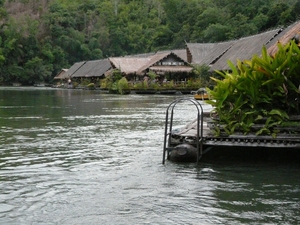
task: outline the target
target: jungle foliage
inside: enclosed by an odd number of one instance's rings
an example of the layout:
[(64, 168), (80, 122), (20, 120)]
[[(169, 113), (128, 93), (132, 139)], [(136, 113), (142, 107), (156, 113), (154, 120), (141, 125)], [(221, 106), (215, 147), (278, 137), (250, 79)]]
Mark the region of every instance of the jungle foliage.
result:
[(68, 68), (78, 61), (100, 59), (112, 56), (122, 56), (131, 54), (144, 53), (160, 50), (184, 48), (185, 42), (213, 42), (229, 40), (258, 33), (269, 29), (288, 24), (297, 20), (297, 16), (300, 9), (300, 4), (298, 0), (252, 0), (246, 1), (240, 0), (109, 0), (8, 0), (0, 2), (0, 83), (20, 82), (24, 84), (31, 84), (50, 80), (63, 68)]
[(209, 93), (215, 101), (209, 101), (215, 108), (215, 112), (222, 127), (215, 127), (216, 134), (220, 133), (222, 129), (229, 135), (239, 131), (246, 134), (255, 131), (257, 135), (271, 135), (275, 136), (279, 132), (278, 128), (283, 122), (288, 121), (289, 117), (293, 115), (299, 115), (300, 111), (300, 50), (297, 44), (293, 40), (285, 46), (278, 44), (278, 51), (274, 57), (269, 56), (265, 47), (262, 50), (262, 56), (255, 55), (251, 60), (238, 61), (237, 68), (231, 61), (229, 63), (232, 72), (224, 72), (218, 71), (219, 75), (224, 79), (211, 78), (216, 82), (216, 86)]

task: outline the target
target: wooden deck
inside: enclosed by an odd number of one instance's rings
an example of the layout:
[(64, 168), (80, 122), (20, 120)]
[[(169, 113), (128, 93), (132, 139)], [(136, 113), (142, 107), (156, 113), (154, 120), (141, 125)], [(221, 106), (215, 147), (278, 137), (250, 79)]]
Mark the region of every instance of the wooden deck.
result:
[[(204, 147), (211, 146), (228, 146), (251, 147), (259, 147), (282, 148), (300, 148), (300, 134), (279, 133), (275, 138), (271, 136), (258, 136), (252, 133), (245, 135), (241, 133), (236, 133), (232, 135), (215, 136), (210, 128), (207, 124), (207, 122), (203, 122), (203, 126), (202, 143)], [(177, 145), (183, 143), (188, 143), (196, 146), (197, 138), (197, 125), (196, 121), (192, 124), (188, 125), (179, 131), (172, 132), (171, 136), (171, 142), (170, 142), (172, 146)]]
[[(169, 156), (173, 150), (182, 150), (182, 147), (177, 147), (187, 144), (191, 146), (197, 150), (197, 163), (202, 155), (214, 147), (226, 146), (229, 147), (258, 147), (282, 149), (300, 149), (300, 127), (289, 127), (281, 128), (282, 130), (274, 137), (270, 135), (257, 135), (253, 132), (246, 135), (242, 133), (236, 132), (232, 135), (226, 135), (225, 132), (215, 136), (213, 126), (217, 124), (209, 117), (210, 113), (203, 112), (201, 104), (197, 101), (190, 99), (179, 99), (171, 103), (167, 110), (166, 117), (163, 163), (165, 159), (165, 155)], [(192, 102), (198, 110), (197, 119), (180, 129), (173, 130), (172, 127), (173, 109), (177, 103), (186, 100)], [(171, 112), (171, 116), (169, 118), (169, 112)]]

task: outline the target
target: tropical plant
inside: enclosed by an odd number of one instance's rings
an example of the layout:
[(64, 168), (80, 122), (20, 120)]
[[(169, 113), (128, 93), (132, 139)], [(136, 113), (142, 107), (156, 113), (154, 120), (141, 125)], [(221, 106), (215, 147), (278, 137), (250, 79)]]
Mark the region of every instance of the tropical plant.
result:
[[(231, 134), (237, 131), (248, 133), (255, 130), (257, 135), (266, 134), (275, 136), (278, 131), (277, 128), (282, 122), (288, 120), (289, 115), (295, 115), (299, 114), (300, 74), (300, 51), (298, 46), (292, 41), (284, 46), (278, 43), (278, 51), (274, 57), (269, 56), (265, 47), (263, 47), (261, 57), (255, 55), (251, 60), (237, 61), (236, 67), (232, 62), (228, 62), (232, 72), (226, 72), (216, 71), (223, 79), (212, 78), (216, 83), (215, 89), (208, 89), (209, 93), (213, 100), (207, 101), (214, 106), (217, 117), (224, 130), (227, 134)], [(257, 130), (253, 129), (257, 124), (264, 125)]]
[(89, 83), (87, 86), (87, 88), (91, 90), (95, 89), (95, 84), (93, 83)]
[(155, 80), (158, 76), (155, 72), (151, 71), (149, 71), (148, 75), (150, 79), (150, 81), (151, 81)]
[(211, 74), (210, 69), (211, 68), (207, 65), (203, 64), (204, 65), (193, 65), (193, 68), (192, 73), (196, 75), (196, 77), (200, 79), (200, 81), (204, 84), (209, 82), (209, 78)]
[(204, 86), (204, 85), (201, 79), (197, 78), (198, 79), (188, 79), (186, 86), (186, 88), (193, 89), (199, 89), (199, 88)]
[(129, 90), (129, 85), (127, 79), (124, 77), (120, 79), (117, 84), (119, 85), (117, 85), (118, 87), (118, 91), (120, 94), (124, 94), (128, 92), (125, 92)]

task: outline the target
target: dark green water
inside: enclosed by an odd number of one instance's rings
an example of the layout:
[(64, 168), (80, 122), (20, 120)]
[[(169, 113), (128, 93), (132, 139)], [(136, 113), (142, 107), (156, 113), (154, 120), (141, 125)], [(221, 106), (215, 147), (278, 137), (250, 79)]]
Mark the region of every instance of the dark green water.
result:
[[(248, 160), (242, 157), (234, 158), (203, 159), (199, 165), (192, 164), (179, 164), (168, 162), (162, 166), (162, 154), (165, 112), (168, 105), (178, 96), (108, 95), (96, 91), (35, 88), (0, 88), (0, 224), (185, 224), (300, 224), (300, 163), (296, 160), (280, 160), (266, 157), (258, 160)], [(193, 118), (193, 111), (187, 106), (178, 109), (178, 116), (175, 121), (184, 125)]]

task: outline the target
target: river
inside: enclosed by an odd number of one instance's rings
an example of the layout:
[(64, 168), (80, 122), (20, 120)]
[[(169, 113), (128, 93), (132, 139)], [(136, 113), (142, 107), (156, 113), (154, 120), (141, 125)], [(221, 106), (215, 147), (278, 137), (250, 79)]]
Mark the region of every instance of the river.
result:
[[(113, 224), (184, 224), (300, 224), (300, 162), (296, 161), (226, 159), (222, 160), (201, 160), (199, 164), (191, 163), (183, 164), (168, 161), (162, 166), (163, 140), (166, 108), (173, 100), (183, 96), (175, 95), (111, 95), (96, 91), (46, 88), (9, 87), (0, 87), (0, 224)], [(184, 105), (177, 109), (176, 123), (184, 125), (195, 116), (190, 106)], [(203, 104), (205, 110), (210, 110), (210, 106)]]

